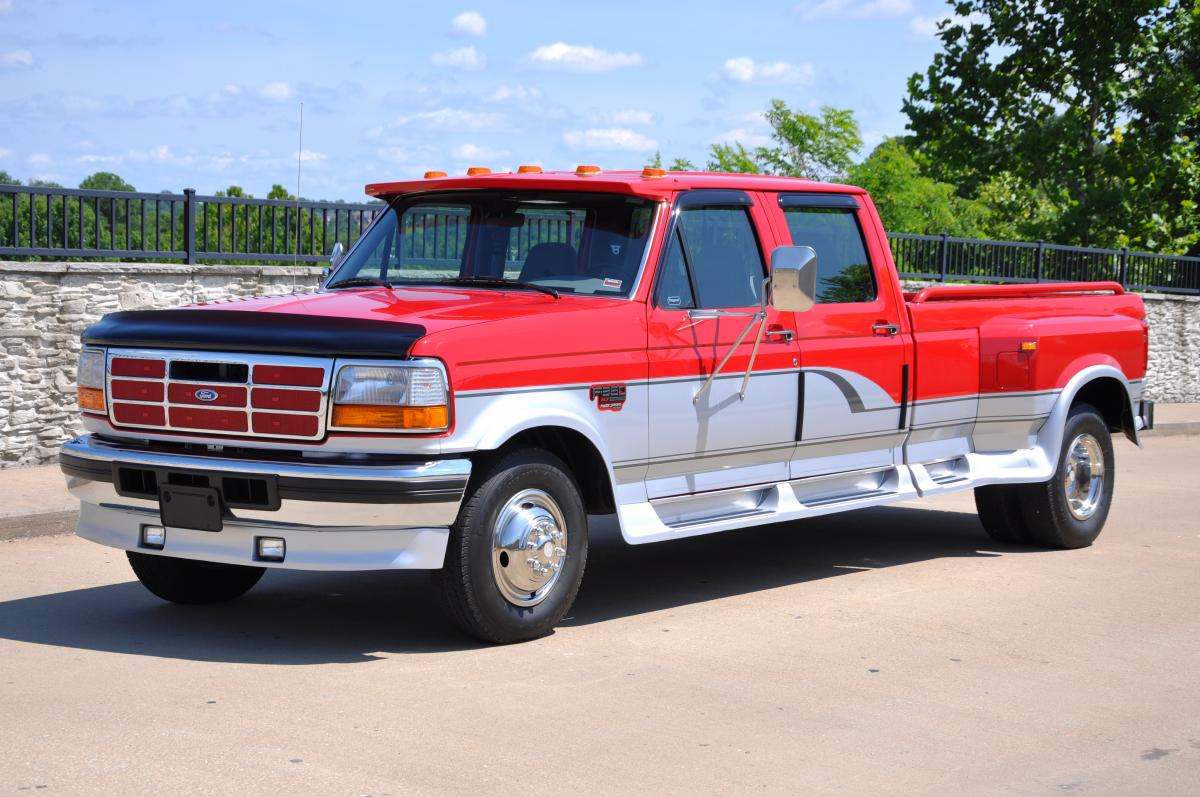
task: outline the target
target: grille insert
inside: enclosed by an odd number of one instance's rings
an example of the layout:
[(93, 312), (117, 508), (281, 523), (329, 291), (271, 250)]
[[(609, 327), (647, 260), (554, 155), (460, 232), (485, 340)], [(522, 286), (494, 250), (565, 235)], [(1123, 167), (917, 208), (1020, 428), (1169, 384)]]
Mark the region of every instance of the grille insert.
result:
[(317, 440), (323, 436), (332, 361), (315, 358), (148, 350), (111, 350), (108, 371), (108, 391), (111, 421), (118, 426), (173, 432), (282, 439)]

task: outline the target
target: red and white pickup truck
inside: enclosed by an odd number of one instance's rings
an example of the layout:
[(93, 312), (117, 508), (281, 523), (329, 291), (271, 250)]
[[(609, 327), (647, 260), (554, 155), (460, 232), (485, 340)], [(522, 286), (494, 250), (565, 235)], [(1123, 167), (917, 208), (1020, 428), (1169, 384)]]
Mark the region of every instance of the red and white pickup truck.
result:
[(508, 643), (550, 633), (576, 598), (588, 554), (588, 514), (615, 513), (625, 541), (639, 544), (803, 518), (973, 488), (984, 528), (999, 541), (1070, 548), (1090, 545), (1104, 525), (1114, 489), (1113, 430), (1137, 442), (1149, 338), (1142, 300), (1111, 283), (936, 287), (903, 294), (876, 209), (862, 189), (790, 178), (646, 171), (546, 173), (524, 166), (517, 174), (472, 173), (367, 186), (386, 207), (315, 293), (215, 302), (181, 309), (113, 313), (85, 331), (77, 376), (86, 435), (64, 444), (60, 465), (82, 505), (79, 535), (127, 551), (137, 578), (159, 597), (188, 604), (233, 599), (252, 587), (267, 567), (322, 570), (429, 569), (448, 614), (467, 634)]

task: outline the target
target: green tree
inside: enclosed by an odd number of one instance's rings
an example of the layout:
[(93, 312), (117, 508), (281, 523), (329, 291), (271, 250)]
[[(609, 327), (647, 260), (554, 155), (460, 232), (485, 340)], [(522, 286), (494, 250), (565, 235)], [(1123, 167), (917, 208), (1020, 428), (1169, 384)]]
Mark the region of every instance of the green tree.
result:
[(696, 165), (689, 159), (680, 157), (676, 157), (672, 161), (668, 171), (696, 171), (697, 169)]
[(957, 236), (982, 237), (986, 234), (988, 213), (982, 202), (959, 198), (953, 185), (936, 181), (923, 173), (917, 161), (900, 138), (889, 138), (880, 143), (862, 163), (851, 166), (847, 178), (850, 183), (865, 188), (872, 196), (885, 228), (890, 231), (919, 234), (935, 234), (946, 233)]
[(20, 181), (4, 170), (0, 170), (0, 185), (21, 185)]
[[(940, 25), (941, 50), (925, 73), (912, 75), (904, 105), (919, 155), (939, 181), (955, 184), (962, 196), (1004, 196), (1009, 189), (1028, 192), (1016, 226), (1053, 219), (1048, 237), (1064, 244), (1184, 246), (1198, 224), (1195, 213), (1178, 214), (1184, 200), (1194, 200), (1200, 187), (1195, 164), (1199, 156), (1196, 118), (1200, 117), (1196, 39), (1200, 38), (1195, 0), (960, 0), (952, 3), (955, 16)], [(1174, 202), (1176, 214), (1189, 217), (1182, 228), (1163, 214)]]
[(79, 185), (79, 189), (134, 192), (136, 188), (114, 173), (101, 171), (84, 178)]
[(853, 155), (863, 145), (858, 125), (851, 110), (823, 107), (818, 115), (792, 110), (781, 100), (773, 99), (765, 117), (771, 127), (773, 146), (762, 146), (749, 150), (739, 142), (712, 144), (708, 168), (717, 171), (798, 176), (821, 180), (843, 180), (853, 161)]

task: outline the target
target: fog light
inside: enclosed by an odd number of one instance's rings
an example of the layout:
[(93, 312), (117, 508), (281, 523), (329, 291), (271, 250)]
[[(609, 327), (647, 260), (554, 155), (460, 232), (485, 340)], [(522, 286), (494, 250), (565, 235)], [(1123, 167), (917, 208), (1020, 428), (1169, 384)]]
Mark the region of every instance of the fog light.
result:
[(140, 542), (142, 548), (162, 549), (165, 544), (165, 527), (154, 525), (141, 525), (141, 537)]
[(257, 559), (265, 561), (269, 561), (282, 562), (285, 557), (285, 540), (281, 538), (261, 537), (256, 537)]

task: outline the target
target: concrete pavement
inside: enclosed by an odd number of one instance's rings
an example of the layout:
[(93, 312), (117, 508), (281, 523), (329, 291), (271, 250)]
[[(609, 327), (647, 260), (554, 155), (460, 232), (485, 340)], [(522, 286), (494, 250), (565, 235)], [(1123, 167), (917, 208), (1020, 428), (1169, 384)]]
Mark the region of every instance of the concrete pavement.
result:
[(598, 530), (582, 591), (570, 618), (552, 638), (505, 648), (480, 647), (452, 632), (433, 609), (422, 573), (308, 574), (272, 572), (240, 602), (214, 607), (181, 607), (160, 603), (134, 581), (122, 554), (66, 535), (0, 542), (0, 794), (443, 794), (456, 793), (849, 794), (1186, 794), (1200, 791), (1200, 517), (1195, 508), (1199, 470), (1194, 437), (1159, 437), (1141, 451), (1119, 442), (1117, 498), (1107, 530), (1090, 550), (1060, 552), (996, 546), (982, 534), (969, 494), (797, 523), (633, 548)]

